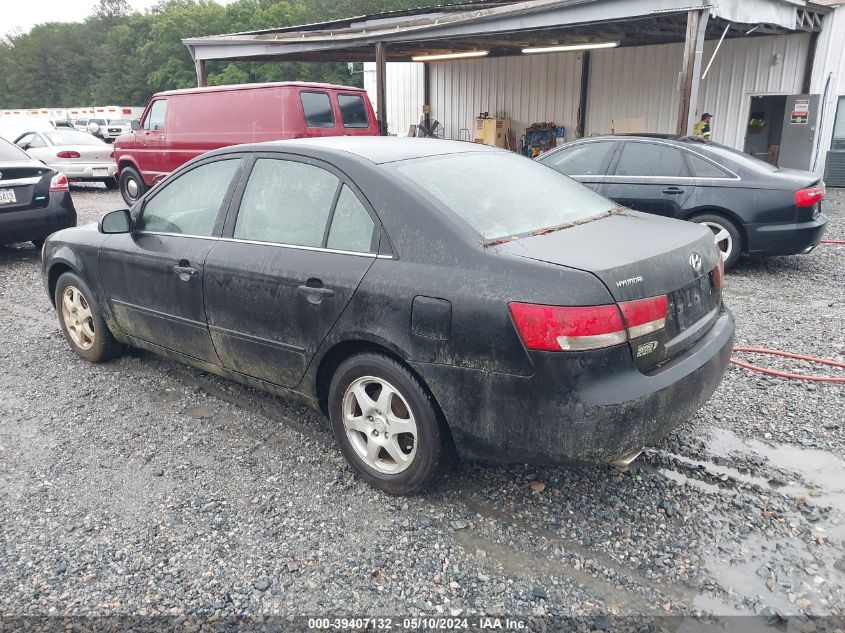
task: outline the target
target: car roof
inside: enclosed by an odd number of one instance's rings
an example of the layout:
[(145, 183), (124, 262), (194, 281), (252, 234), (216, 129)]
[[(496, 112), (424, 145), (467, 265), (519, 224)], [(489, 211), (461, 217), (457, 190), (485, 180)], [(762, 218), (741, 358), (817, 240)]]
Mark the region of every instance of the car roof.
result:
[(640, 140), (649, 141), (658, 140), (682, 146), (689, 146), (693, 145), (702, 146), (710, 145), (710, 141), (694, 136), (683, 136), (674, 134), (656, 133), (626, 133), (624, 134), (618, 134), (594, 136), (578, 139), (572, 142), (577, 142), (601, 140)]
[(323, 89), (340, 90), (354, 92), (364, 92), (363, 88), (325, 83), (293, 81), (291, 82), (271, 82), (255, 83), (237, 84), (181, 89), (165, 91), (155, 93), (154, 97), (197, 94), (241, 90), (258, 89), (290, 86), (317, 89)]
[(477, 143), (435, 139), (421, 139), (409, 137), (349, 136), (334, 136), (332, 137), (317, 137), (277, 141), (229, 147), (228, 150), (247, 149), (253, 151), (279, 150), (307, 154), (314, 152), (325, 153), (341, 153), (354, 155), (377, 164), (441, 155), (474, 152), (504, 152), (505, 150)]

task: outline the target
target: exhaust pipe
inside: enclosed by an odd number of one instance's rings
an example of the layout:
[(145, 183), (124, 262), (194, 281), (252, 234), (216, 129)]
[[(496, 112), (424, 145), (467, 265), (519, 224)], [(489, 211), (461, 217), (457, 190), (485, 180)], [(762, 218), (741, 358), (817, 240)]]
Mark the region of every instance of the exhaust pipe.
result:
[(631, 463), (635, 461), (642, 453), (644, 449), (642, 447), (631, 451), (609, 463), (622, 472), (627, 471)]

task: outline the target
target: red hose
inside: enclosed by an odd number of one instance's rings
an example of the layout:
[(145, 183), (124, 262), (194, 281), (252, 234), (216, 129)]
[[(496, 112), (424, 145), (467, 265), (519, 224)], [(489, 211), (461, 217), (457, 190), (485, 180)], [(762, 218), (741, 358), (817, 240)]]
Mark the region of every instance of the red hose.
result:
[[(810, 376), (769, 369), (737, 360), (731, 359), (731, 363), (737, 366), (761, 373), (774, 376), (792, 379), (819, 382), (845, 383), (845, 376)], [(739, 352), (773, 355), (841, 368), (845, 369), (845, 363), (786, 352), (762, 348), (737, 347), (732, 351)]]
[(829, 240), (821, 240), (822, 245), (823, 244), (830, 244), (841, 245), (845, 245), (845, 240), (833, 240), (827, 239)]

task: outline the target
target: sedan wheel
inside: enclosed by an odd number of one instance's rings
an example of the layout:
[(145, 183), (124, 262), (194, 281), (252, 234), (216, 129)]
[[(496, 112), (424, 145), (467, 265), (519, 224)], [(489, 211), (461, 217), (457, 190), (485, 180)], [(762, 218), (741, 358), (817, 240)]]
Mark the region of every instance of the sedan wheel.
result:
[(92, 313), (87, 301), (80, 291), (75, 286), (67, 286), (62, 295), (61, 311), (65, 326), (73, 343), (82, 350), (89, 351), (94, 345), (96, 336)]
[(417, 445), (417, 427), (408, 403), (395, 387), (385, 380), (370, 376), (366, 376), (356, 380), (347, 388), (343, 402), (343, 421), (347, 436), (356, 453), (368, 466), (381, 473), (398, 474), (407, 469), (415, 457)]
[(727, 229), (719, 224), (714, 222), (702, 222), (703, 225), (709, 227), (713, 233), (716, 243), (722, 253), (723, 260), (727, 260), (733, 252), (733, 240)]
[(731, 269), (741, 254), (743, 249), (742, 238), (739, 230), (734, 223), (720, 215), (712, 214), (703, 214), (690, 218), (690, 221), (698, 223), (710, 229), (713, 234), (717, 246), (721, 252), (725, 269)]

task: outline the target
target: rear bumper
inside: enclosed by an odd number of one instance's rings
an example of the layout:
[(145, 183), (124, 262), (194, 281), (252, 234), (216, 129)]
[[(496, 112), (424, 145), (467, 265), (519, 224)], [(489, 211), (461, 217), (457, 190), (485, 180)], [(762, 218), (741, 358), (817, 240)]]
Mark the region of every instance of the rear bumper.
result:
[(825, 214), (821, 214), (810, 222), (782, 224), (752, 224), (746, 225), (746, 229), (748, 238), (747, 251), (749, 255), (788, 255), (806, 253), (818, 246), (824, 233), (828, 220)]
[(115, 177), (117, 172), (117, 166), (113, 163), (87, 163), (71, 164), (73, 163), (61, 164), (57, 163), (51, 166), (63, 173), (68, 179), (75, 180), (95, 180)]
[(42, 239), (52, 233), (61, 229), (76, 226), (77, 215), (69, 192), (51, 192), (48, 206), (39, 208), (5, 212), (0, 211), (0, 244)]
[(693, 346), (655, 371), (645, 374), (636, 369), (628, 345), (583, 354), (531, 353), (536, 371), (533, 376), (523, 377), (419, 363), (414, 366), (428, 384), (447, 418), (458, 450), (463, 458), (475, 460), (546, 464), (610, 463), (630, 452), (657, 441), (682, 423), (704, 404), (720, 384), (729, 363), (734, 340), (734, 318), (727, 309), (723, 309), (710, 331)]

